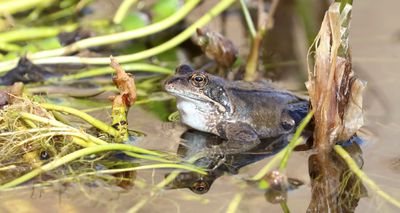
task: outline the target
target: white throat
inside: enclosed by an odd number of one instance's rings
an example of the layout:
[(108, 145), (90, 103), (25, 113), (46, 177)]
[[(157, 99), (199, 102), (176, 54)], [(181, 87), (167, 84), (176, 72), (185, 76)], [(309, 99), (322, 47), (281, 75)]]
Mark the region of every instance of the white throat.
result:
[(178, 98), (180, 99), (177, 99), (177, 107), (180, 113), (181, 121), (185, 124), (197, 130), (207, 132), (211, 132), (211, 127), (213, 123), (214, 123), (216, 118), (212, 117), (215, 116), (215, 109), (210, 105), (206, 103), (199, 101), (190, 101), (183, 99)]

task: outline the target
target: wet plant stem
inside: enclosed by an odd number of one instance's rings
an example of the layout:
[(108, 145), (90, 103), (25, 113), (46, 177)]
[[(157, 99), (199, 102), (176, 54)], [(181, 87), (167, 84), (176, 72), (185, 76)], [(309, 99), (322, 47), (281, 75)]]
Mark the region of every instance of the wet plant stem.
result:
[(268, 162), (258, 173), (251, 178), (252, 181), (257, 181), (262, 179), (267, 173), (271, 171), (276, 164), (283, 158), (286, 152), (287, 146), (286, 148), (282, 150), (271, 159)]
[(252, 39), (254, 39), (256, 35), (256, 31), (255, 26), (252, 20), (248, 9), (244, 1), (245, 0), (240, 0), (240, 4), (242, 9), (245, 20), (248, 27), (249, 31), (250, 34)]
[[(0, 40), (2, 43), (6, 43), (20, 41), (24, 41), (34, 39), (44, 38), (56, 36), (58, 34), (62, 31), (67, 31), (67, 32), (75, 30), (78, 26), (77, 24), (69, 24), (64, 26), (56, 27), (35, 27), (20, 29), (12, 30), (7, 32), (1, 33), (0, 34)], [(3, 64), (2, 62), (1, 65)]]
[(281, 172), (286, 169), (287, 163), (290, 156), (292, 152), (296, 146), (296, 144), (299, 144), (303, 142), (303, 138), (301, 138), (301, 134), (305, 128), (312, 118), (314, 113), (313, 111), (310, 111), (307, 115), (301, 122), (296, 130), (296, 131), (286, 149), (285, 155), (283, 157), (280, 164), (279, 169)]
[(233, 213), (237, 212), (238, 208), (240, 203), (243, 198), (243, 193), (236, 193), (235, 195), (229, 204), (228, 208), (227, 209), (226, 213)]
[(18, 45), (10, 43), (0, 42), (0, 49), (1, 51), (10, 52), (17, 52), (21, 50), (21, 47)]
[[(90, 70), (81, 72), (74, 74), (66, 75), (60, 78), (51, 78), (46, 81), (47, 82), (52, 82), (76, 80), (86, 78), (111, 74), (115, 73), (115, 72), (111, 67), (107, 66), (108, 67), (103, 67)], [(124, 70), (129, 71), (141, 72), (141, 71), (158, 73), (163, 74), (168, 74), (166, 75), (173, 74), (173, 70), (159, 66), (154, 65), (150, 64), (140, 63), (131, 63), (129, 64), (125, 64), (121, 65)]]
[(115, 137), (118, 135), (118, 131), (114, 128), (112, 126), (108, 125), (101, 121), (93, 117), (86, 113), (76, 109), (64, 106), (50, 104), (48, 103), (41, 103), (40, 106), (48, 110), (53, 110), (61, 112), (65, 112), (76, 116), (84, 120), (95, 127), (108, 134)]
[[(196, 29), (204, 26), (228, 7), (236, 1), (234, 0), (221, 0), (218, 4), (185, 30), (170, 40), (158, 46), (136, 53), (114, 57), (120, 63), (126, 63), (145, 59), (154, 56), (177, 46), (192, 36), (196, 31)], [(56, 55), (65, 55), (64, 51), (67, 49), (70, 51), (71, 47), (67, 47), (59, 49), (61, 50), (45, 53), (36, 53), (27, 57), (32, 59), (35, 64), (93, 64), (104, 65), (109, 63), (109, 57), (100, 57), (96, 58), (80, 57), (73, 56), (45, 58)], [(85, 41), (85, 48), (91, 45), (96, 46), (107, 44), (110, 44), (107, 41), (113, 40), (113, 43), (127, 40), (125, 36), (119, 37), (118, 39), (112, 38), (107, 39), (98, 37), (90, 39), (96, 39), (96, 41), (92, 40), (89, 43), (88, 39), (82, 40), (81, 42)], [(0, 63), (0, 73), (8, 70), (15, 66), (17, 60)], [(148, 27), (152, 26), (154, 31), (149, 34), (148, 30), (142, 30), (147, 27), (137, 29), (144, 35), (148, 35), (159, 31), (157, 30), (165, 26), (157, 26), (149, 25)], [(196, 0), (186, 2), (185, 6), (190, 3), (194, 4), (200, 2)], [(82, 46), (77, 45), (79, 42), (72, 44), (71, 45), (82, 47)]]
[(113, 21), (116, 24), (120, 24), (125, 17), (126, 15), (129, 11), (130, 7), (136, 3), (138, 1), (136, 0), (123, 0), (114, 16)]
[(334, 145), (334, 149), (338, 155), (339, 155), (344, 159), (348, 166), (351, 171), (375, 192), (385, 200), (397, 207), (400, 208), (400, 201), (394, 198), (385, 192), (372, 180), (359, 168), (357, 164), (353, 159), (343, 147), (339, 145)]
[(45, 7), (51, 5), (56, 0), (28, 0), (30, 1), (22, 0), (11, 0), (9, 1), (1, 2), (0, 5), (0, 11), (4, 13), (10, 14), (14, 14), (20, 12), (35, 8), (40, 6), (41, 7)]
[(246, 81), (254, 81), (256, 77), (258, 64), (259, 60), (259, 50), (262, 43), (263, 37), (264, 36), (259, 33), (257, 33), (251, 42), (251, 46), (249, 55), (247, 59), (246, 69), (244, 79)]
[(37, 122), (50, 125), (57, 127), (63, 127), (67, 128), (72, 132), (64, 133), (64, 135), (66, 134), (72, 136), (73, 136), (73, 142), (81, 146), (86, 147), (93, 145), (92, 143), (99, 145), (104, 144), (108, 144), (108, 143), (96, 137), (83, 133), (80, 131), (74, 128), (55, 120), (50, 119), (42, 117), (37, 115), (24, 112), (23, 111), (20, 115), (22, 119), (27, 119), (31, 121)]
[(52, 170), (60, 166), (82, 157), (101, 152), (110, 151), (126, 151), (147, 154), (154, 154), (159, 155), (159, 153), (147, 150), (133, 146), (124, 144), (104, 144), (106, 145), (101, 145), (84, 148), (77, 151), (71, 153), (60, 158), (58, 158), (40, 167), (35, 169), (30, 172), (7, 183), (0, 186), (0, 190), (2, 189), (6, 189), (11, 187), (16, 186), (29, 180), (35, 177), (44, 172)]
[(282, 201), (281, 203), (280, 201), (280, 205), (281, 207), (283, 212), (286, 213), (290, 213), (289, 207), (287, 206), (287, 202), (286, 201)]
[(267, 16), (264, 10), (264, 3), (262, 0), (258, 0), (258, 28), (256, 33), (254, 37), (252, 37), (251, 44), (250, 52), (247, 59), (246, 69), (244, 79), (246, 81), (254, 81), (257, 76), (257, 66), (258, 68), (260, 50), (262, 43), (263, 39), (268, 31), (273, 27), (273, 17), (276, 11), (277, 7), (279, 3), (279, 0), (272, 0), (271, 4), (270, 9)]
[(177, 164), (166, 163), (162, 164), (155, 164), (140, 166), (128, 168), (112, 169), (102, 170), (94, 172), (85, 173), (81, 174), (82, 176), (87, 175), (106, 174), (111, 174), (124, 172), (141, 170), (150, 169), (181, 169), (194, 172), (205, 175), (206, 174), (208, 174), (203, 170), (199, 168), (192, 166), (181, 164)]

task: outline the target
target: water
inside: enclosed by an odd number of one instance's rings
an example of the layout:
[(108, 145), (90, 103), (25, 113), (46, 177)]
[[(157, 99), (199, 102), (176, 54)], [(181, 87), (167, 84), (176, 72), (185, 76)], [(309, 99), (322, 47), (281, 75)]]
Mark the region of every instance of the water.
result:
[[(364, 163), (363, 169), (382, 189), (400, 200), (400, 144), (398, 140), (400, 136), (400, 111), (397, 109), (400, 103), (400, 95), (398, 95), (400, 74), (397, 70), (400, 65), (400, 31), (398, 11), (400, 1), (389, 0), (381, 1), (364, 0), (355, 2), (351, 32), (351, 43), (353, 51), (354, 69), (361, 78), (368, 81), (368, 87), (365, 97), (365, 112), (366, 122), (363, 132), (367, 132), (365, 142), (362, 146)], [(136, 185), (132, 190), (126, 191), (116, 187), (111, 188), (99, 187), (79, 187), (60, 185), (51, 188), (37, 189), (28, 188), (17, 193), (1, 192), (0, 212), (124, 212), (141, 202), (145, 198), (149, 198), (139, 212), (225, 212), (233, 198), (239, 195), (243, 196), (238, 208), (238, 212), (282, 212), (280, 205), (267, 203), (263, 191), (254, 186), (239, 184), (241, 179), (257, 172), (268, 162), (269, 158), (265, 158), (241, 169), (239, 175), (224, 175), (216, 179), (207, 193), (200, 195), (194, 193), (188, 189), (179, 189), (164, 190), (152, 195), (151, 186), (156, 184), (163, 180), (165, 175), (170, 170), (146, 171), (138, 171), (136, 178)], [(186, 129), (178, 124), (160, 122), (155, 116), (143, 110), (136, 108), (131, 113), (131, 128), (145, 132), (148, 135), (137, 143), (145, 148), (158, 149), (175, 153), (178, 148), (180, 136)], [(305, 212), (311, 200), (310, 182), (307, 163), (311, 152), (295, 152), (289, 161), (287, 175), (301, 180), (305, 184), (289, 193), (288, 206), (292, 212)], [(377, 196), (369, 190), (369, 196), (360, 200), (355, 212), (399, 212), (395, 208)]]

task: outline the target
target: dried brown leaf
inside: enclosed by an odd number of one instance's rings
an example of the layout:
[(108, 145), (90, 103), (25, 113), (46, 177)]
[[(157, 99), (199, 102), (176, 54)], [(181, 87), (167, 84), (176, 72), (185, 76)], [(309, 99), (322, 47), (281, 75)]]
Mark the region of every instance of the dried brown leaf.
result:
[(334, 3), (329, 9), (325, 16), (319, 33), (315, 42), (316, 49), (315, 58), (315, 62), (313, 71), (309, 71), (309, 79), (306, 85), (310, 95), (311, 104), (314, 111), (315, 125), (314, 139), (318, 148), (329, 149), (337, 142), (347, 140), (363, 125), (362, 102), (362, 93), (366, 83), (356, 77), (352, 69), (350, 52), (348, 50), (348, 27), (351, 9), (351, 5), (340, 14), (339, 9), (339, 4)]
[(115, 85), (116, 85), (120, 92), (121, 99), (122, 99), (120, 104), (124, 104), (128, 107), (129, 107), (134, 104), (135, 100), (136, 102), (136, 97), (137, 97), (135, 84), (133, 76), (125, 72), (123, 69), (116, 60), (112, 57), (110, 57), (111, 62), (110, 65), (116, 72), (116, 74), (113, 78), (113, 81)]
[(238, 52), (234, 44), (230, 40), (226, 38), (222, 35), (218, 33), (205, 30), (197, 28), (197, 37), (195, 41), (201, 48), (204, 53), (211, 59), (216, 61), (218, 64), (224, 68), (228, 68), (232, 66), (236, 60), (238, 55)]

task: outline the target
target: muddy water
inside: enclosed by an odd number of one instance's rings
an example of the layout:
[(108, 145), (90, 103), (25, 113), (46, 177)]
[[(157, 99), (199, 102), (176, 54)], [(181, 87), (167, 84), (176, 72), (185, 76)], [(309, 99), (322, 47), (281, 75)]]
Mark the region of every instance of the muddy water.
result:
[[(400, 2), (393, 0), (376, 1), (365, 0), (355, 2), (351, 34), (351, 42), (353, 49), (353, 56), (356, 73), (369, 82), (367, 93), (365, 97), (366, 115), (366, 124), (363, 131), (367, 139), (363, 146), (364, 170), (384, 190), (395, 197), (400, 198), (400, 117), (400, 88), (399, 83), (400, 73), (396, 71), (400, 66), (400, 30), (398, 10)], [(161, 170), (155, 173), (151, 171), (138, 171), (136, 187), (130, 191), (126, 191), (116, 188), (108, 189), (100, 187), (88, 187), (84, 188), (59, 186), (48, 189), (26, 189), (17, 194), (4, 192), (0, 193), (0, 212), (125, 212), (139, 203), (145, 204), (138, 212), (225, 212), (234, 196), (243, 195), (242, 199), (238, 208), (238, 212), (281, 212), (280, 206), (266, 202), (262, 191), (253, 186), (243, 186), (238, 183), (240, 178), (256, 173), (268, 160), (268, 158), (241, 169), (239, 175), (226, 175), (216, 179), (209, 192), (203, 195), (195, 194), (188, 189), (166, 190), (157, 193), (148, 200), (142, 200), (152, 194), (150, 186), (158, 183), (164, 179), (164, 173), (169, 172)], [(148, 136), (139, 141), (140, 146), (174, 152), (178, 149), (179, 137), (186, 129), (175, 123), (163, 123), (159, 121), (152, 115), (136, 107), (131, 113), (132, 117), (131, 127), (146, 132)], [(289, 162), (288, 176), (302, 180), (306, 183), (298, 189), (290, 192), (288, 205), (292, 212), (305, 212), (309, 204), (311, 195), (307, 163), (309, 152), (296, 152)], [(373, 192), (369, 191), (369, 197), (361, 199), (355, 212), (398, 212), (395, 208), (378, 197)]]

